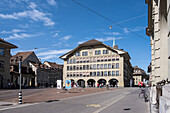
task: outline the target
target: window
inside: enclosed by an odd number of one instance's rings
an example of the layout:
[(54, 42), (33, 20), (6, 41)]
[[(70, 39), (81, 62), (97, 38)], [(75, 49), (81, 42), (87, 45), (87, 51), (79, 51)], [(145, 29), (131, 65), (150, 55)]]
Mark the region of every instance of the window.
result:
[(96, 64), (94, 64), (93, 67), (93, 69), (96, 69)]
[(72, 70), (72, 66), (70, 66), (70, 70)]
[(93, 76), (96, 76), (96, 72), (93, 72)]
[(115, 69), (115, 63), (112, 64), (112, 69)]
[(108, 76), (111, 76), (111, 71), (108, 71)]
[(88, 52), (86, 51), (84, 52), (82, 52), (82, 56), (88, 56)]
[(98, 55), (101, 55), (101, 50), (98, 50)]
[(108, 69), (111, 69), (111, 64), (108, 64)]
[(77, 59), (77, 63), (79, 63), (79, 59)]
[(119, 66), (119, 63), (116, 63), (116, 67), (118, 70)]
[(88, 56), (88, 52), (86, 50), (85, 55), (86, 56)]
[(67, 66), (67, 70), (69, 70), (69, 66)]
[(67, 64), (69, 64), (69, 59), (67, 59)]
[(106, 54), (106, 50), (103, 50), (103, 54)]
[(73, 66), (73, 70), (77, 69), (76, 68), (76, 66)]
[(77, 65), (77, 70), (79, 70), (79, 65)]
[(70, 59), (70, 63), (72, 63), (72, 59)]
[(116, 61), (119, 61), (119, 58), (116, 58)]
[(82, 77), (82, 74), (80, 74), (80, 77)]
[(0, 48), (0, 55), (3, 56), (4, 54), (4, 49), (2, 48)]
[(77, 77), (79, 77), (79, 74), (77, 74)]
[(107, 64), (104, 64), (104, 69), (107, 69)]
[(80, 52), (78, 52), (77, 51), (76, 56), (80, 56)]
[(115, 58), (112, 58), (112, 61), (115, 61)]
[(82, 70), (82, 65), (80, 65), (80, 70)]
[(85, 70), (85, 65), (83, 65), (83, 70)]
[(97, 69), (100, 69), (100, 65), (98, 63), (97, 65)]
[(93, 69), (93, 65), (90, 65), (90, 69)]
[(100, 72), (97, 72), (97, 76), (100, 76)]
[(107, 76), (107, 71), (104, 71), (104, 76)]
[(73, 63), (76, 63), (76, 59), (73, 59)]
[(95, 51), (95, 55), (98, 55), (98, 51), (96, 49)]
[(100, 74), (100, 76), (103, 76), (103, 71), (101, 71)]
[(112, 71), (112, 76), (115, 76), (115, 71)]
[(89, 65), (87, 65), (87, 69), (89, 69)]
[(103, 69), (103, 64), (101, 64), (101, 69)]
[(109, 50), (106, 50), (106, 54), (109, 54)]
[(69, 74), (67, 72), (67, 77), (69, 77)]
[(73, 77), (75, 77), (75, 74), (73, 74)]
[(119, 71), (116, 71), (116, 76), (119, 76)]
[(92, 72), (90, 72), (90, 76), (92, 76)]

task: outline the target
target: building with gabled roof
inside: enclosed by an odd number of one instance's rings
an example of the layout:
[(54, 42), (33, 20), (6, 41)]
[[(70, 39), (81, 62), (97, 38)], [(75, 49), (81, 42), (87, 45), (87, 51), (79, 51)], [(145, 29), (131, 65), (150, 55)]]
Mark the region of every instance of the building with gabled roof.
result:
[(11, 81), (10, 72), (10, 59), (11, 55), (10, 53), (10, 49), (18, 48), (18, 47), (0, 38), (0, 88), (7, 88)]
[(37, 77), (36, 78), (35, 74), (29, 64), (29, 62), (40, 63), (39, 59), (37, 57), (33, 51), (28, 51), (30, 52), (19, 52), (15, 55), (10, 58), (10, 62), (11, 68), (10, 72), (12, 77), (11, 78), (11, 82), (12, 82), (14, 87), (19, 87), (19, 59), (21, 55), (22, 57), (22, 68), (21, 66), (22, 78), (21, 85), (27, 87), (35, 87), (35, 85)]
[(83, 43), (77, 46), (76, 48), (61, 56), (59, 57), (64, 60), (63, 77), (63, 85), (65, 85), (65, 80), (70, 79), (71, 79), (72, 83), (76, 83), (80, 86), (84, 86), (93, 87), (97, 86), (97, 84), (105, 85), (108, 84), (111, 86), (122, 86), (120, 87), (129, 86), (132, 82), (132, 74), (133, 70), (132, 66), (130, 62), (130, 56), (127, 52), (122, 49), (118, 49), (118, 46), (111, 47), (97, 40), (93, 39), (91, 40)]

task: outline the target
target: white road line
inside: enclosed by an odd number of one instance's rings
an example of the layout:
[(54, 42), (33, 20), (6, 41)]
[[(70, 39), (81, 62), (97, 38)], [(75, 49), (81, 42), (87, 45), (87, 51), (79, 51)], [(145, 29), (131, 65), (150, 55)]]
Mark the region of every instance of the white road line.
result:
[(98, 113), (102, 111), (110, 106), (115, 103), (127, 96), (129, 94), (122, 96), (116, 100), (112, 102), (101, 108), (93, 112), (94, 113)]
[(23, 107), (28, 106), (39, 104), (40, 103), (35, 103), (33, 104), (24, 104), (12, 107), (4, 108), (0, 109), (0, 111), (11, 109)]

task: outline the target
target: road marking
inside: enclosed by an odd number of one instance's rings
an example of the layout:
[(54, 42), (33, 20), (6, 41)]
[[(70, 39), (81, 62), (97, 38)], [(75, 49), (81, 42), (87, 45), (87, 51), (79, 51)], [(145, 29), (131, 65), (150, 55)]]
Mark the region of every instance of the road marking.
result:
[(110, 106), (115, 103), (127, 96), (128, 95), (125, 95), (121, 97), (114, 101), (103, 107), (93, 112), (94, 113), (98, 113), (102, 111)]
[(11, 109), (23, 107), (28, 106), (39, 104), (40, 103), (35, 103), (33, 104), (24, 104), (12, 107), (4, 108), (0, 109), (0, 111)]
[(97, 104), (88, 104), (90, 105), (86, 105), (86, 107), (93, 107), (98, 108), (96, 107), (101, 107), (101, 105)]

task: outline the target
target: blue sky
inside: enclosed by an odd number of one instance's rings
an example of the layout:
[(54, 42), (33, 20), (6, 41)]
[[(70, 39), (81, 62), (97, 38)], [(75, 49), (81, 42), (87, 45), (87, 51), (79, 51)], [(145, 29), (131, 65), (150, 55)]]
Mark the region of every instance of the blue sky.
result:
[[(96, 39), (108, 45), (112, 46), (112, 40), (114, 36), (116, 40), (116, 44), (121, 49), (128, 51), (131, 57), (131, 62), (133, 66), (138, 66), (146, 70), (151, 60), (150, 47), (150, 40), (148, 36), (146, 36), (145, 29), (147, 25), (147, 5), (145, 4), (145, 0), (77, 0), (77, 1), (103, 15), (113, 21), (123, 26), (125, 28), (122, 28), (101, 17), (78, 5), (71, 0), (0, 0), (0, 37), (11, 43), (16, 45), (20, 48), (11, 50), (12, 55), (22, 51), (35, 51), (38, 57), (42, 59), (42, 62), (47, 60), (48, 61), (54, 62), (62, 64), (63, 63), (62, 59), (57, 58), (77, 46), (81, 43), (92, 39)], [(143, 39), (131, 33), (126, 29), (128, 29), (143, 37)], [(112, 29), (109, 29), (109, 26), (112, 26)]]

